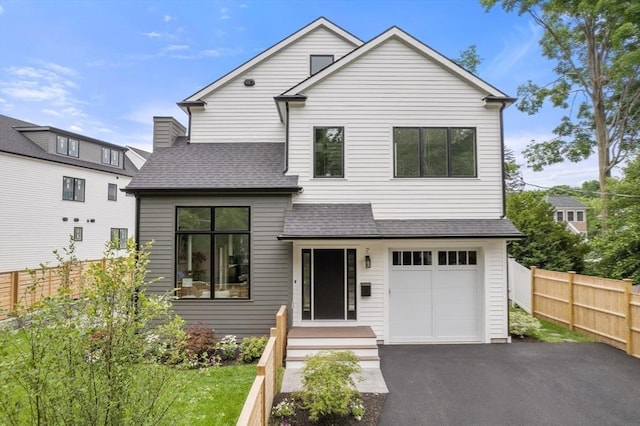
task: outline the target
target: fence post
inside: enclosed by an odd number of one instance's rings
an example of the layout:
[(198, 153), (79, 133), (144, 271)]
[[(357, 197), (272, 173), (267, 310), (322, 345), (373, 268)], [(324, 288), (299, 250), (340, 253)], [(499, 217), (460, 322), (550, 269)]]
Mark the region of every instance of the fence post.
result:
[(569, 330), (574, 331), (574, 280), (576, 273), (575, 271), (569, 271), (568, 274), (568, 312)]
[(625, 312), (626, 334), (626, 353), (631, 356), (633, 347), (632, 342), (633, 334), (631, 318), (631, 303), (632, 281), (631, 279), (624, 279), (625, 285), (624, 299), (625, 305)]
[(531, 283), (530, 287), (531, 293), (531, 315), (535, 317), (535, 286), (536, 280), (535, 276), (536, 272), (536, 266), (532, 266), (530, 267), (531, 271)]
[(18, 302), (19, 274), (18, 270), (11, 272), (11, 284), (10, 295), (11, 295), (9, 303), (9, 309), (10, 311), (14, 310)]

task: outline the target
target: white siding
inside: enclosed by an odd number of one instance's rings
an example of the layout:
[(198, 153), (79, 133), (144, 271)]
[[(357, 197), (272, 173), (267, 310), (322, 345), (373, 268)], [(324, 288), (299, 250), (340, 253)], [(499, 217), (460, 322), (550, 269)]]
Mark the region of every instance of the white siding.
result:
[[(485, 108), (482, 99), (485, 95), (397, 40), (390, 40), (305, 92), (308, 97), (305, 106), (291, 107), (290, 131), (289, 174), (299, 176), (304, 192), (293, 200), (298, 203), (343, 202), (371, 202), (376, 219), (395, 218), (496, 218), (502, 214), (502, 192), (499, 110)], [(477, 154), (478, 178), (410, 178), (394, 179), (392, 133), (394, 126), (453, 127), (475, 127), (477, 131)], [(313, 178), (313, 126), (345, 126), (345, 179)]]
[(484, 277), (485, 284), (486, 322), (485, 337), (487, 343), (491, 342), (493, 338), (497, 341), (507, 340), (508, 336), (508, 298), (507, 289), (508, 283), (506, 243), (503, 239), (490, 242), (487, 242), (484, 247), (485, 266)]
[[(26, 267), (34, 268), (45, 262), (56, 264), (52, 250), (66, 248), (75, 225), (83, 228), (83, 241), (76, 242), (76, 256), (81, 259), (101, 259), (106, 244), (110, 237), (110, 228), (127, 228), (129, 237), (135, 236), (135, 199), (118, 191), (117, 201), (107, 201), (108, 183), (116, 183), (119, 189), (127, 185), (132, 178), (93, 170), (6, 154), (0, 154), (0, 238), (0, 271), (20, 270)], [(85, 202), (62, 201), (63, 176), (85, 179)], [(93, 224), (86, 221), (95, 218)], [(63, 221), (62, 217), (67, 217), (68, 221)]]
[[(352, 45), (328, 30), (320, 28), (307, 35), (258, 65), (234, 79), (202, 100), (207, 102), (206, 110), (200, 112), (194, 111), (192, 115), (191, 143), (224, 142), (284, 142), (285, 134), (285, 127), (280, 121), (274, 98), (309, 76), (309, 54), (333, 54), (337, 60), (353, 49)], [(255, 80), (255, 87), (245, 87), (243, 81), (248, 78)]]

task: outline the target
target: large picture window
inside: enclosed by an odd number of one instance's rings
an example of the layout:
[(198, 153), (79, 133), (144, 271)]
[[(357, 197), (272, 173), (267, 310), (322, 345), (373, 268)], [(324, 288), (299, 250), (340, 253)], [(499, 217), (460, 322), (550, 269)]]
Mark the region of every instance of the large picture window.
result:
[(394, 157), (394, 177), (477, 177), (476, 164), (476, 132), (474, 128), (416, 128), (396, 127), (393, 131)]
[(314, 130), (314, 177), (344, 177), (344, 166), (343, 162), (344, 156), (344, 127), (316, 127)]
[(177, 296), (182, 299), (248, 299), (250, 294), (250, 207), (178, 207), (176, 214), (176, 280)]
[(64, 200), (84, 202), (85, 200), (85, 180), (83, 179), (68, 177), (64, 176), (63, 179), (63, 194), (62, 199)]

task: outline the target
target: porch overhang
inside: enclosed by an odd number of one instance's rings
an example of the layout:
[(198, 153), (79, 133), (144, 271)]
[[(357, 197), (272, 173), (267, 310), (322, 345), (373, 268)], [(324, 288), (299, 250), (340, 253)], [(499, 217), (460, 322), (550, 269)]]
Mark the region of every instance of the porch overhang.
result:
[(521, 239), (526, 237), (507, 219), (397, 219), (375, 220), (370, 204), (294, 204), (292, 210), (286, 213), (283, 233), (278, 236), (279, 240), (291, 241), (296, 240), (341, 240), (402, 239), (503, 239), (510, 240)]

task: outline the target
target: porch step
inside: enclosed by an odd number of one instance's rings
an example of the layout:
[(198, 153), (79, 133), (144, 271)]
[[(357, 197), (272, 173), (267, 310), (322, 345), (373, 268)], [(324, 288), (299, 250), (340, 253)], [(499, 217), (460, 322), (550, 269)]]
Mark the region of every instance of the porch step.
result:
[(347, 350), (354, 352), (357, 357), (362, 368), (379, 368), (380, 363), (378, 353), (378, 348), (375, 334), (369, 326), (347, 327), (339, 326), (335, 327), (294, 327), (288, 332), (286, 368), (302, 368), (307, 357), (322, 351), (332, 350), (336, 351)]

